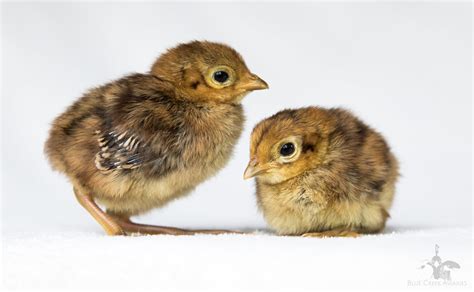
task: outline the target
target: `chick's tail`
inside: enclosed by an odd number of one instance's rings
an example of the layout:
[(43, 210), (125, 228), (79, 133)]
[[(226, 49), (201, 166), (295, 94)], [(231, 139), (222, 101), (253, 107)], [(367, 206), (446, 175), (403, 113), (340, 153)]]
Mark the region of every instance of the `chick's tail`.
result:
[(66, 172), (66, 166), (64, 161), (62, 152), (60, 148), (62, 144), (61, 141), (61, 133), (56, 129), (51, 129), (48, 138), (45, 143), (44, 152), (51, 165), (53, 169), (63, 173)]
[(44, 146), (44, 152), (53, 169), (66, 174), (68, 160), (67, 154), (70, 149), (84, 144), (84, 141), (89, 139), (93, 136), (88, 134), (89, 132), (93, 133), (94, 129), (90, 129), (96, 127), (97, 121), (93, 121), (94, 113), (98, 111), (98, 106), (99, 100), (93, 96), (85, 96), (73, 104), (53, 121), (49, 134)]
[(382, 190), (380, 198), (381, 204), (387, 214), (392, 205), (395, 192), (395, 185), (400, 175), (399, 172), (399, 163), (395, 156), (391, 153), (389, 153), (389, 168), (388, 179)]

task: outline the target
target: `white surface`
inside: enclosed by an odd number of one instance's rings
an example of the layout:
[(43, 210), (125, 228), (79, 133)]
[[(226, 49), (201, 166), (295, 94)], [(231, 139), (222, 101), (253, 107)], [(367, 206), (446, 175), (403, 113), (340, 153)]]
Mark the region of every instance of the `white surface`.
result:
[[(4, 249), (4, 283), (7, 288), (64, 289), (149, 289), (154, 291), (179, 290), (204, 290), (227, 291), (239, 290), (266, 291), (320, 291), (324, 289), (362, 289), (375, 288), (379, 291), (390, 289), (431, 289), (442, 281), (431, 279), (431, 268), (419, 269), (422, 264), (434, 257), (434, 245), (439, 244), (439, 255), (443, 261), (450, 260), (457, 262), (461, 268), (451, 271), (452, 284), (441, 288), (454, 288), (472, 289), (472, 271), (471, 252), (472, 230), (465, 228), (412, 230), (404, 228), (398, 228), (383, 235), (375, 235), (356, 238), (325, 238), (278, 237), (267, 235), (231, 235), (183, 237), (163, 236), (128, 237), (107, 237), (100, 234), (88, 232), (7, 234), (3, 239)], [(422, 284), (415, 287), (409, 286), (409, 282)]]

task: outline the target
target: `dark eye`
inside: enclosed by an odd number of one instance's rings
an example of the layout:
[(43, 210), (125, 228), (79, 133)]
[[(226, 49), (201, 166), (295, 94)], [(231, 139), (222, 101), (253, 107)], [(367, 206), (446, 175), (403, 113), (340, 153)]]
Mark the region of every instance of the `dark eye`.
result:
[(295, 151), (295, 147), (293, 143), (287, 143), (283, 145), (282, 146), (280, 149), (280, 154), (283, 156), (288, 156), (294, 153)]
[(216, 71), (213, 75), (213, 79), (218, 82), (221, 83), (225, 83), (229, 78), (229, 74), (227, 72), (223, 71)]

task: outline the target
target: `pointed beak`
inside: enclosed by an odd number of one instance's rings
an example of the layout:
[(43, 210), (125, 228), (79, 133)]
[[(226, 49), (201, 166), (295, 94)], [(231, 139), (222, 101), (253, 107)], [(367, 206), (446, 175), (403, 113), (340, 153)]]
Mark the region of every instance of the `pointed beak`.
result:
[(249, 77), (244, 81), (242, 83), (239, 87), (247, 91), (259, 90), (268, 89), (269, 87), (267, 83), (262, 79), (256, 75), (254, 74), (250, 74), (250, 77)]
[(256, 159), (251, 159), (244, 173), (243, 177), (244, 179), (248, 179), (256, 176), (264, 171), (265, 170), (260, 168)]

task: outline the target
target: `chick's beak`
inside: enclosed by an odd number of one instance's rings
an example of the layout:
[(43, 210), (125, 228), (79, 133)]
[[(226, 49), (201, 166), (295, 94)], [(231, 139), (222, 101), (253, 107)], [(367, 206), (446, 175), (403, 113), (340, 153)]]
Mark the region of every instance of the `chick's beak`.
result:
[(244, 80), (242, 82), (240, 86), (239, 87), (244, 90), (249, 91), (267, 89), (269, 88), (268, 84), (262, 79), (261, 78), (254, 74), (250, 74), (250, 76)]
[(243, 175), (244, 179), (248, 179), (256, 176), (264, 171), (265, 170), (260, 167), (259, 168), (258, 161), (255, 159), (251, 159)]

